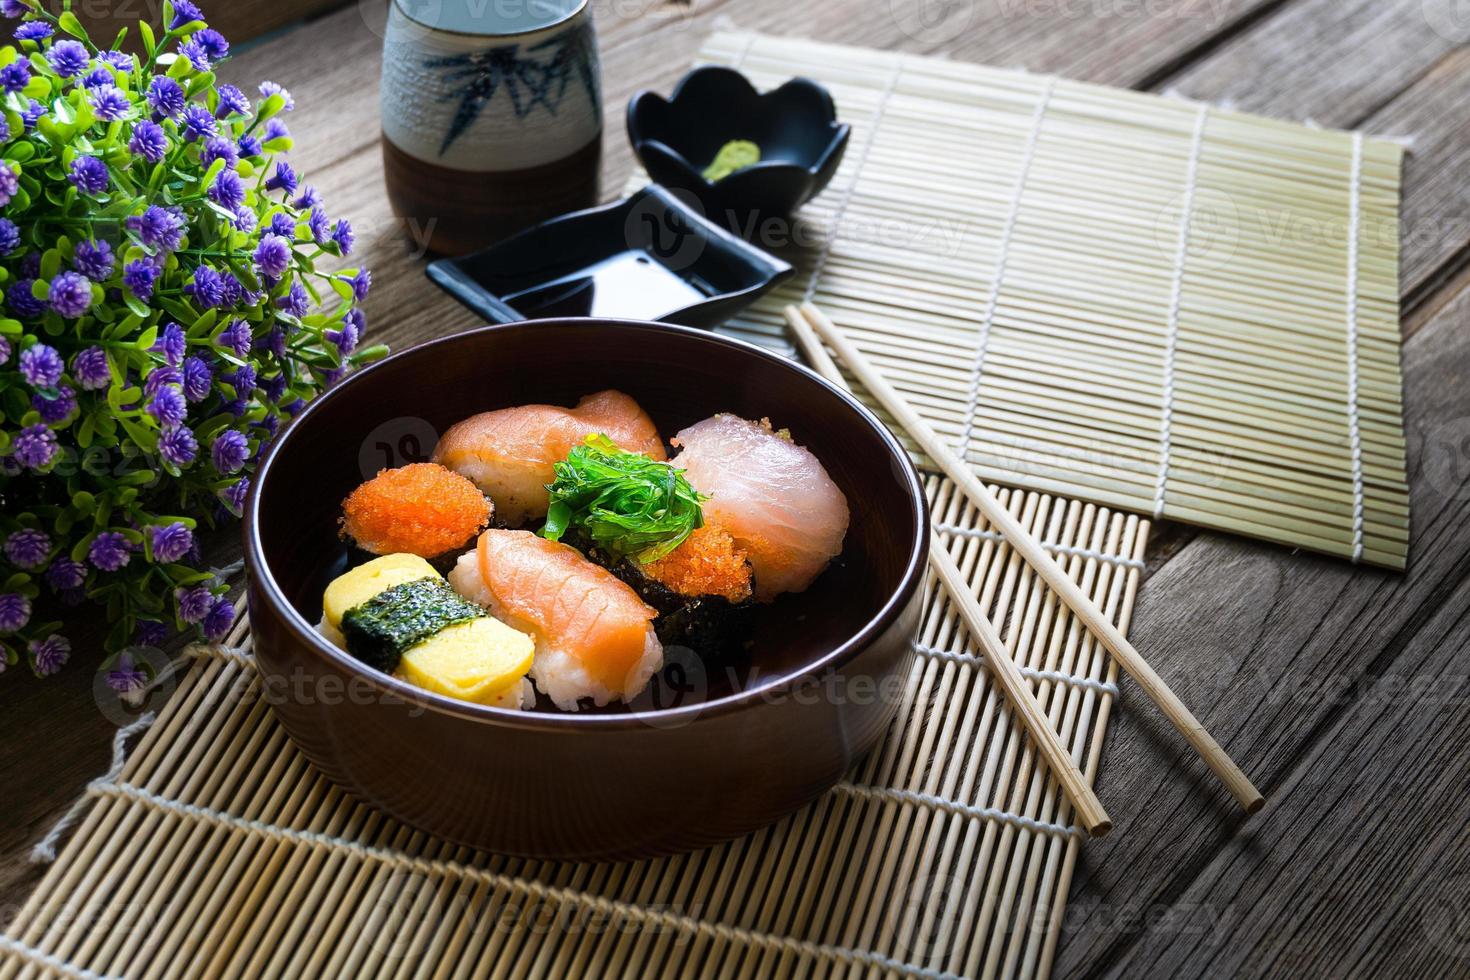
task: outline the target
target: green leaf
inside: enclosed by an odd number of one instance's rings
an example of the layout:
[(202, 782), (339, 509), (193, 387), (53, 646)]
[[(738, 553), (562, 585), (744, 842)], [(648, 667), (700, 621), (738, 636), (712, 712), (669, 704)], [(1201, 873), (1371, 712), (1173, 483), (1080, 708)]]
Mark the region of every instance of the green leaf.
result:
[(57, 26), (64, 32), (82, 40), (90, 45), (91, 41), (87, 33), (77, 18), (70, 10), (66, 10), (58, 17)]
[(12, 319), (0, 319), (0, 335), (13, 337), (21, 334), (23, 330), (23, 326), (19, 321)]
[(145, 330), (135, 341), (133, 346), (138, 350), (142, 351), (147, 350), (153, 346), (157, 339), (159, 330), (156, 324)]
[(5, 151), (5, 158), (15, 163), (22, 163), (33, 158), (36, 152), (36, 145), (27, 140), (20, 140), (11, 144)]
[(146, 53), (150, 58), (158, 47), (152, 27), (146, 20), (138, 21), (139, 31), (144, 43)]

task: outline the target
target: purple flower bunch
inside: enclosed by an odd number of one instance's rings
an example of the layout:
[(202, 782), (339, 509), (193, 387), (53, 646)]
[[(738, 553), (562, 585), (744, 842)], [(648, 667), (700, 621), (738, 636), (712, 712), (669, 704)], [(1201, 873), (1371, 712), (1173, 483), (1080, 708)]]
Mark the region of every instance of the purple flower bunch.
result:
[[(156, 644), (181, 631), (211, 640), (223, 636), (234, 616), (224, 583), (203, 568), (203, 536), (239, 516), (262, 448), (305, 401), (384, 349), (362, 346), (362, 303), (372, 282), (366, 269), (342, 268), (355, 243), (350, 222), (332, 216), (284, 156), (293, 143), (282, 116), (295, 106), (289, 91), (270, 81), (246, 90), (214, 79), (230, 47), (190, 0), (163, 3), (163, 24), (140, 30), (142, 53), (97, 49), (70, 11), (55, 14), (38, 0), (0, 0), (0, 15), (17, 20), (12, 43), (0, 48), (0, 496), (0, 668), (25, 661), (37, 675), (55, 673), (71, 655), (68, 622), (98, 617), (77, 607), (97, 603), (110, 625), (105, 645), (115, 654), (134, 644)], [(135, 658), (113, 658), (114, 673), (136, 680)]]

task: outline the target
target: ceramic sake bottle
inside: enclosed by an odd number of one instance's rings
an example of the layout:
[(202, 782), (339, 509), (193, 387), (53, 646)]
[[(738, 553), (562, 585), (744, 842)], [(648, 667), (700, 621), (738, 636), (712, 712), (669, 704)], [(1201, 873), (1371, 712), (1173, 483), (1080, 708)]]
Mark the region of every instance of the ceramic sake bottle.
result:
[(458, 254), (492, 243), (543, 219), (597, 204), (602, 125), (599, 58), (588, 0), (390, 0), (382, 73), (381, 106), (385, 179), (391, 204), (412, 238), (439, 253)]

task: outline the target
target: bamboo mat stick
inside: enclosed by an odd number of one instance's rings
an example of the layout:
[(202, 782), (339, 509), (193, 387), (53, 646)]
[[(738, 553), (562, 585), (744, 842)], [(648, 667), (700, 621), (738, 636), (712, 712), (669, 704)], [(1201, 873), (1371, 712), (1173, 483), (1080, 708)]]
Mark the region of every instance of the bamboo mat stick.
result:
[[(988, 489), (870, 364), (865, 357), (817, 307), (808, 303), (799, 308), (788, 307), (786, 314), (794, 332), (803, 321), (834, 350), (851, 371), (947, 475), (954, 480), (993, 525), (1027, 561), (1117, 660), (1208, 764), (1247, 813), (1254, 813), (1264, 805), (1264, 798), (1251, 781), (1107, 617), (1075, 583), (1036, 540), (995, 499)], [(1042, 724), (1047, 732), (1051, 732), (1050, 724)]]
[[(1024, 726), (1076, 810), (1077, 819), (1090, 835), (1101, 838), (1111, 830), (1111, 820), (1067, 748), (1062, 744), (1027, 680), (1007, 650), (1004, 642), (971, 592), (969, 584), (952, 557), (942, 544), (930, 542), (929, 562), (950, 596), (970, 633), (984, 653), (1001, 687), (1016, 709)], [(825, 352), (811, 354), (817, 369), (835, 384), (847, 387), (840, 372)], [(805, 350), (821, 351), (821, 343), (813, 343), (809, 334), (803, 335), (801, 312), (792, 307), (786, 313)]]

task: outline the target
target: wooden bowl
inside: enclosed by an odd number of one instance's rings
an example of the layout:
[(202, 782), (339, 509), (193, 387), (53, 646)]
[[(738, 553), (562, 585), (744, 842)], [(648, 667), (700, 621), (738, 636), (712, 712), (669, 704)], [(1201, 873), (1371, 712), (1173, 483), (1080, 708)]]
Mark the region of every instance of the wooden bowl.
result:
[[(488, 327), (424, 343), (358, 373), (315, 401), (276, 440), (260, 467), (246, 511), (245, 543), (253, 633), (264, 695), (296, 745), (331, 779), (395, 817), (435, 835), (501, 852), (549, 858), (615, 858), (671, 853), (739, 836), (774, 821), (828, 790), (881, 737), (895, 713), (912, 660), (929, 533), (926, 497), (901, 445), (867, 409), (808, 370), (754, 346), (695, 329), (638, 322), (567, 318)], [(572, 404), (581, 394), (613, 386), (636, 397), (667, 436), (717, 411), (769, 419), (817, 454), (849, 500), (852, 521), (843, 553), (806, 593), (784, 596), (757, 614), (747, 662), (707, 664), (689, 651), (668, 650), (668, 667), (633, 705), (576, 713), (507, 711), (441, 698), (366, 667), (316, 634), (324, 586), (348, 561), (336, 531), (341, 499), (376, 468), (427, 457), (437, 433), (474, 412), (530, 402)]]

